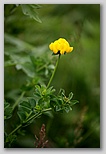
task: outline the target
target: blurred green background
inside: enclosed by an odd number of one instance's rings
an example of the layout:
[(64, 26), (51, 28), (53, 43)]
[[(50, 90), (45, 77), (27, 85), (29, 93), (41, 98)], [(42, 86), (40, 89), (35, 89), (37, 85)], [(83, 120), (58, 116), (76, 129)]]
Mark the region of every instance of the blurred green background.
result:
[[(79, 104), (74, 106), (72, 112), (61, 114), (54, 114), (54, 116), (50, 116), (44, 115), (40, 118), (39, 118), (32, 124), (26, 128), (26, 132), (25, 136), (20, 135), (15, 143), (14, 147), (34, 147), (34, 143), (35, 139), (34, 134), (39, 135), (39, 131), (43, 122), (46, 126), (46, 137), (49, 141), (48, 143), (48, 147), (57, 148), (100, 148), (100, 4), (51, 4), (53, 5), (46, 4), (42, 4), (40, 9), (37, 9), (38, 15), (42, 22), (42, 23), (37, 22), (29, 17), (24, 15), (20, 6), (16, 7), (12, 4), (10, 5), (4, 5), (4, 23), (5, 39), (4, 43), (5, 51), (5, 55), (4, 59), (6, 63), (4, 70), (4, 92), (5, 98), (9, 103), (13, 104), (18, 97), (20, 93), (20, 89), (22, 85), (26, 83), (27, 78), (25, 73), (21, 70), (17, 70), (15, 66), (9, 63), (10, 56), (14, 53), (14, 55), (19, 55), (25, 52), (28, 57), (31, 51), (35, 52), (35, 56), (43, 56), (48, 54), (51, 60), (52, 54), (48, 47), (50, 43), (61, 37), (65, 38), (74, 48), (73, 52), (69, 54), (63, 55), (61, 57), (57, 71), (53, 80), (52, 84), (56, 89), (57, 94), (60, 88), (65, 88), (67, 96), (71, 91), (74, 93), (74, 99), (79, 100)], [(7, 127), (8, 129), (12, 125), (13, 121), (11, 119)], [(25, 97), (32, 95), (32, 91), (27, 93)]]

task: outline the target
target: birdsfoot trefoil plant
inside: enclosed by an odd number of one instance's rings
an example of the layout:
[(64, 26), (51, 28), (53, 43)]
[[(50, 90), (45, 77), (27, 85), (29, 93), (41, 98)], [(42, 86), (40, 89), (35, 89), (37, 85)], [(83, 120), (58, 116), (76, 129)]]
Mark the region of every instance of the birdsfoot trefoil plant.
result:
[(11, 147), (15, 139), (16, 141), (19, 131), (19, 130), (23, 129), (27, 126), (31, 124), (34, 120), (41, 116), (45, 113), (50, 112), (54, 113), (55, 112), (65, 112), (67, 113), (72, 110), (72, 106), (79, 102), (78, 101), (71, 98), (73, 98), (73, 94), (71, 91), (67, 97), (65, 94), (65, 90), (60, 88), (60, 90), (57, 95), (56, 93), (55, 95), (55, 89), (52, 85), (51, 87), (51, 83), (54, 77), (61, 55), (72, 52), (73, 48), (74, 47), (70, 47), (69, 43), (63, 38), (60, 38), (49, 45), (50, 50), (54, 51), (53, 52), (53, 55), (58, 55), (58, 58), (55, 67), (49, 80), (47, 85), (43, 84), (37, 84), (35, 85), (35, 89), (33, 93), (34, 94), (29, 97), (25, 97), (27, 98), (23, 100), (22, 98), (25, 92), (24, 90), (23, 92), (19, 98), (13, 106), (12, 108), (9, 103), (5, 101), (4, 111), (5, 123), (7, 119), (11, 118), (14, 110), (16, 106), (18, 106), (17, 113), (17, 114), (19, 118), (19, 123), (12, 131), (8, 133), (5, 130), (5, 147)]

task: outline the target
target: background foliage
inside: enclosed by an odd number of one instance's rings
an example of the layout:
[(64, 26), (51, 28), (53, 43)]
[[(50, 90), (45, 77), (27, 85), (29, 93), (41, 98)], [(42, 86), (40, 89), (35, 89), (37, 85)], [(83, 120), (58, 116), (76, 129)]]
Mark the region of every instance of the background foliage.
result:
[[(32, 5), (4, 5), (4, 32), (5, 30), (4, 39), (4, 49), (5, 47), (4, 55), (4, 81), (5, 107), (5, 113), (9, 116), (5, 117), (6, 122), (5, 129), (9, 134), (18, 123), (19, 119), (16, 114), (17, 110), (16, 106), (12, 117), (11, 114), (11, 107), (25, 90), (24, 98), (32, 96), (34, 92), (35, 84), (41, 83), (39, 84), (45, 83), (47, 84), (56, 60), (56, 56), (52, 56), (52, 53), (47, 46), (53, 41), (61, 37), (62, 37), (69, 41), (74, 48), (73, 53), (62, 56), (52, 84), (55, 88), (57, 94), (60, 88), (66, 89), (66, 96), (72, 91), (75, 99), (79, 100), (80, 103), (74, 106), (72, 112), (64, 113), (45, 114), (26, 127), (24, 131), (18, 132), (20, 134), (12, 147), (34, 147), (35, 135), (39, 136), (40, 129), (43, 123), (45, 124), (46, 132), (46, 137), (48, 140), (47, 147), (83, 148), (100, 148), (100, 5), (98, 4), (77, 4), (63, 5), (58, 4)], [(9, 110), (6, 110), (7, 106)]]

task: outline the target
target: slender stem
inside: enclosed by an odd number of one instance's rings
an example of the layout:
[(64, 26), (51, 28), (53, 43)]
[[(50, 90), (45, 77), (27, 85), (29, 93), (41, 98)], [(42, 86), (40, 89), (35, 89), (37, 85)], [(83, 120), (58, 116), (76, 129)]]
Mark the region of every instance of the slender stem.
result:
[(48, 108), (48, 109), (41, 110), (43, 111), (39, 113), (40, 114), (34, 115), (28, 119), (27, 120), (25, 123), (27, 123), (33, 119), (37, 118), (38, 117), (44, 113), (42, 112), (46, 112), (52, 110), (52, 108)]
[(42, 112), (46, 112), (52, 110), (52, 108), (49, 108), (42, 110)]
[(59, 62), (60, 56), (59, 56), (56, 63), (55, 68), (49, 81), (47, 85), (47, 89), (49, 87), (52, 81), (54, 76)]
[(20, 100), (21, 100), (25, 93), (25, 92), (24, 90), (18, 99), (17, 99), (12, 108), (13, 108), (13, 111), (14, 109), (18, 104)]
[(31, 117), (24, 122), (27, 123), (33, 119), (34, 119), (40, 116), (41, 114), (42, 116), (42, 112), (38, 113), (36, 116), (36, 114)]
[(16, 132), (18, 129), (22, 127), (22, 124), (21, 124), (15, 128), (9, 135), (9, 136)]
[(37, 72), (38, 72), (45, 68), (46, 66), (46, 64), (44, 65), (39, 68), (38, 68)]
[[(42, 112), (46, 112), (52, 110), (52, 108), (48, 108), (48, 109), (41, 110), (43, 111), (41, 112), (36, 115), (36, 114), (31, 117), (24, 122), (27, 123), (32, 120), (36, 119), (38, 117), (44, 113)], [(14, 133), (24, 125), (21, 124), (15, 128), (9, 135), (9, 136), (13, 134)]]

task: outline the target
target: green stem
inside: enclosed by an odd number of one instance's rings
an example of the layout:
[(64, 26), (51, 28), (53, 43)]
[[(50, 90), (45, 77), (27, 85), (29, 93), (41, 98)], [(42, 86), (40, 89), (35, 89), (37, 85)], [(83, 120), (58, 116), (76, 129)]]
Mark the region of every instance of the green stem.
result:
[(54, 76), (59, 62), (60, 56), (60, 54), (56, 63), (55, 68), (49, 81), (47, 85), (47, 89), (49, 87), (52, 81)]
[(43, 114), (43, 112), (46, 112), (52, 110), (52, 108), (47, 108), (49, 109), (41, 110), (43, 111), (39, 113), (40, 114), (34, 115), (28, 119), (27, 119), (25, 123), (27, 123), (32, 120), (38, 117)]
[(14, 109), (18, 104), (19, 102), (23, 97), (25, 93), (25, 91), (23, 91), (19, 98), (17, 100), (14, 104), (12, 108), (13, 108), (13, 111)]
[(9, 136), (15, 133), (18, 129), (22, 127), (22, 124), (21, 124), (15, 128), (8, 136)]
[[(24, 122), (24, 124), (29, 122), (30, 121), (35, 119), (41, 115), (42, 115), (44, 111), (45, 112), (52, 110), (52, 108), (47, 108), (49, 109), (42, 110), (42, 113), (41, 111), (40, 113), (36, 115), (36, 114), (31, 117)], [(13, 134), (24, 125), (22, 124), (21, 124), (15, 128), (8, 136), (12, 135)]]
[(45, 68), (47, 65), (46, 64), (37, 69), (37, 73), (38, 72)]
[(25, 123), (29, 123), (28, 122), (35, 119), (41, 115), (42, 115), (42, 112), (38, 113), (36, 116), (36, 114), (31, 117), (25, 121)]

